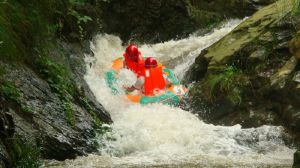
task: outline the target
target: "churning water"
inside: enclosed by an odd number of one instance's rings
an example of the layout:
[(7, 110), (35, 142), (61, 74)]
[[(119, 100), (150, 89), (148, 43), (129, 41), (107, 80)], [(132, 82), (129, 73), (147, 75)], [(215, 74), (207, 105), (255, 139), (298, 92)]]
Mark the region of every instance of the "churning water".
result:
[[(51, 163), (49, 167), (168, 167), (284, 167), (290, 167), (292, 164), (294, 149), (286, 147), (282, 139), (284, 133), (282, 127), (272, 126), (263, 126), (259, 128), (243, 129), (238, 125), (227, 127), (214, 125), (205, 123), (189, 112), (176, 107), (171, 107), (166, 105), (156, 104), (143, 106), (129, 102), (125, 97), (118, 95), (112, 95), (104, 80), (104, 74), (110, 68), (112, 60), (121, 56), (126, 46), (122, 46), (122, 41), (117, 37), (112, 35), (102, 34), (97, 36), (92, 44), (92, 49), (95, 56), (86, 56), (87, 71), (85, 79), (98, 100), (107, 110), (110, 114), (114, 122), (111, 126), (112, 131), (97, 139), (102, 146), (99, 151), (102, 155), (92, 155), (62, 162)], [(224, 36), (240, 23), (240, 20), (231, 20), (224, 26), (204, 36), (191, 36), (188, 38), (180, 40), (172, 40), (168, 42), (151, 45), (143, 45), (139, 46), (143, 56), (153, 56), (166, 65), (173, 68), (173, 71), (181, 78), (192, 63), (197, 55), (205, 48), (209, 46)], [(121, 76), (126, 76), (130, 80), (131, 76), (125, 72)]]

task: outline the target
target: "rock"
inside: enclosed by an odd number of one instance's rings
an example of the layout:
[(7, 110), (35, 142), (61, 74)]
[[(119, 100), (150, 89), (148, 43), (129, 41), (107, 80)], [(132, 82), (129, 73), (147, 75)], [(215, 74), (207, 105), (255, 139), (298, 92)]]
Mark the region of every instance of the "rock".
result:
[(2, 143), (2, 140), (0, 140), (0, 166), (1, 168), (5, 168), (6, 166), (8, 167), (10, 159), (9, 158), (9, 154), (7, 153), (5, 145)]
[(300, 36), (300, 31), (299, 31), (296, 36), (296, 37), (292, 39), (289, 43), (289, 47), (290, 51), (294, 56), (297, 60), (300, 60), (300, 37), (297, 36)]
[(295, 74), (292, 80), (298, 83), (300, 83), (300, 71), (296, 71), (298, 72), (295, 72)]
[[(291, 9), (291, 5), (287, 5), (292, 1), (280, 1), (276, 3), (264, 8), (260, 10), (251, 17), (242, 23), (236, 28), (232, 32), (217, 43), (209, 47), (207, 54), (203, 55), (205, 59), (209, 60), (209, 65), (208, 69), (212, 69), (216, 66), (220, 64), (226, 64), (235, 57), (240, 50), (255, 39), (264, 34), (268, 31), (268, 27), (280, 21)], [(282, 9), (281, 16), (279, 16), (277, 11), (278, 7)]]
[(299, 168), (300, 166), (300, 149), (298, 149), (294, 154), (294, 159), (293, 168)]
[(129, 0), (125, 1), (111, 0), (108, 4), (103, 16), (105, 25), (104, 28), (106, 32), (110, 33), (119, 34), (123, 41), (131, 40), (141, 42), (159, 42), (177, 38), (184, 37), (200, 28), (207, 30), (202, 32), (207, 32), (224, 20), (230, 18), (243, 18), (250, 15), (261, 7), (274, 2), (274, 0), (226, 0), (226, 3), (222, 0), (203, 1), (187, 0), (172, 0), (164, 1), (150, 0), (146, 3), (143, 1), (139, 1)]
[(53, 93), (47, 82), (40, 78), (30, 69), (26, 67), (20, 66), (17, 68), (11, 68), (9, 72), (6, 76), (6, 80), (14, 81), (21, 94), (19, 102), (30, 110), (26, 112), (21, 110), (10, 112), (13, 117), (16, 129), (16, 134), (29, 138), (28, 136), (33, 137), (41, 142), (41, 146), (45, 149), (44, 153), (46, 158), (52, 158), (60, 160), (68, 158), (74, 158), (77, 154), (82, 154), (90, 150), (91, 146), (88, 145), (89, 138), (93, 137), (93, 119), (83, 108), (72, 102), (74, 116), (76, 123), (74, 126), (67, 124), (68, 122), (63, 104), (57, 94)]
[[(98, 151), (94, 143), (91, 143), (91, 139), (95, 137), (97, 130), (101, 130), (101, 124), (112, 122), (109, 115), (98, 101), (97, 102), (93, 94), (89, 89), (83, 78), (85, 72), (84, 55), (82, 48), (74, 44), (68, 44), (63, 42), (59, 42), (57, 48), (49, 48), (50, 51), (47, 59), (55, 60), (65, 67), (60, 67), (53, 61), (44, 65), (50, 65), (50, 67), (43, 66), (36, 64), (36, 69), (26, 65), (22, 64), (15, 65), (11, 64), (5, 64), (0, 61), (0, 67), (5, 69), (5, 75), (0, 76), (1, 80), (7, 81), (10, 85), (9, 95), (0, 96), (5, 99), (0, 103), (0, 107), (4, 106), (11, 122), (14, 123), (12, 132), (9, 136), (15, 135), (23, 139), (32, 139), (34, 145), (37, 145), (42, 148), (43, 158), (62, 160), (69, 158), (74, 158), (79, 155)], [(41, 73), (59, 69), (57, 68), (64, 68), (64, 70), (52, 71), (58, 73), (54, 75), (65, 79), (57, 82), (62, 82), (54, 84), (52, 80), (58, 80), (58, 78), (51, 76), (51, 72), (47, 74)], [(66, 83), (71, 79), (74, 85), (79, 87), (70, 93), (65, 86), (73, 87)], [(3, 124), (1, 115), (0, 117), (0, 129)], [(63, 75), (68, 72), (68, 76)], [(10, 102), (9, 106), (5, 102)], [(60, 94), (63, 93), (63, 98)]]
[(271, 110), (269, 109), (270, 105), (260, 106), (256, 107), (250, 106), (252, 107), (247, 107), (247, 109), (239, 110), (238, 112), (234, 113), (230, 112), (228, 117), (224, 117), (217, 120), (213, 123), (220, 125), (234, 125), (238, 123), (242, 125), (244, 129), (245, 128), (254, 128), (259, 127), (263, 125), (271, 125), (275, 123), (282, 124), (282, 122), (277, 114), (276, 114)]
[(109, 3), (106, 14), (104, 18), (107, 25), (105, 31), (109, 33), (115, 33), (119, 34), (121, 38), (125, 41), (132, 39), (137, 40), (142, 42), (146, 41), (151, 42), (155, 42), (162, 41), (176, 37), (178, 35), (186, 35), (194, 30), (193, 24), (189, 18), (185, 5), (181, 0), (175, 0), (163, 1), (151, 0), (146, 3), (143, 1), (137, 1), (131, 0), (123, 1), (113, 0)]
[(14, 131), (14, 126), (13, 119), (10, 113), (11, 109), (8, 108), (9, 104), (9, 103), (5, 101), (4, 97), (1, 92), (0, 95), (0, 167), (12, 167), (13, 163), (12, 164), (13, 161), (8, 152), (11, 151), (7, 149), (6, 144), (12, 140), (9, 138), (12, 138), (15, 130)]
[(287, 80), (286, 80), (287, 78), (294, 70), (297, 64), (297, 60), (293, 57), (291, 57), (290, 60), (288, 60), (284, 66), (278, 70), (275, 74), (271, 76), (271, 86), (278, 86), (280, 88), (284, 88), (285, 84)]
[[(103, 10), (107, 2), (101, 1), (71, 2), (46, 1), (42, 3), (33, 3), (29, 5), (16, 1), (9, 3), (4, 3), (1, 7), (1, 33), (0, 48), (2, 53), (0, 61), (0, 167), (17, 167), (16, 161), (24, 159), (22, 148), (27, 152), (27, 146), (37, 153), (41, 147), (42, 158), (62, 160), (97, 151), (97, 145), (92, 139), (98, 133), (103, 131), (101, 125), (112, 123), (110, 116), (96, 99), (83, 79), (85, 71), (84, 54), (92, 53), (89, 47), (89, 39), (101, 29)], [(40, 156), (37, 155), (32, 162), (36, 163)], [(22, 17), (22, 22), (17, 21)]]
[[(196, 81), (189, 91), (191, 107), (195, 113), (199, 113), (204, 108), (210, 107), (202, 117), (207, 118), (209, 122), (228, 125), (240, 124), (244, 127), (258, 126), (266, 124), (277, 125), (283, 125), (297, 132), (300, 124), (297, 117), (300, 106), (298, 102), (300, 101), (300, 85), (298, 81), (298, 77), (299, 67), (297, 61), (288, 50), (295, 53), (295, 41), (290, 42), (290, 47), (288, 43), (296, 32), (294, 26), (300, 23), (299, 19), (290, 13), (293, 7), (293, 0), (280, 0), (275, 3), (261, 9), (243, 22), (230, 33), (214, 44), (203, 51), (197, 58), (186, 75), (185, 81), (192, 82)], [(239, 91), (241, 102), (230, 107), (223, 99), (229, 96), (234, 89), (229, 92), (217, 92), (216, 98), (211, 101), (207, 101), (207, 83), (215, 84), (218, 78), (214, 80), (208, 76), (223, 77), (224, 73), (223, 69), (230, 66), (234, 67), (243, 73), (243, 77), (249, 79), (250, 84), (246, 85), (242, 84), (243, 78), (234, 78), (236, 82), (231, 83), (231, 86), (240, 86)], [(210, 118), (216, 118), (211, 121)], [(277, 11), (280, 7), (280, 12)]]

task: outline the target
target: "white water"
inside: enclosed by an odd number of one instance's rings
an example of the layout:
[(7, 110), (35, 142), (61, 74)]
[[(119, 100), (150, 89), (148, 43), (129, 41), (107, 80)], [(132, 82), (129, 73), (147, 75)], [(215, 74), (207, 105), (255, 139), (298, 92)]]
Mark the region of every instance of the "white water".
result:
[[(156, 104), (145, 106), (131, 103), (122, 96), (116, 96), (112, 95), (104, 80), (104, 74), (109, 68), (113, 59), (120, 57), (125, 49), (120, 39), (115, 36), (103, 34), (96, 37), (92, 47), (95, 57), (86, 56), (87, 68), (87, 73), (85, 78), (91, 89), (99, 102), (101, 102), (111, 115), (114, 122), (111, 126), (112, 132), (108, 133), (103, 137), (99, 137), (98, 141), (106, 147), (99, 149), (103, 156), (91, 155), (84, 157), (80, 157), (74, 160), (70, 160), (52, 165), (54, 167), (121, 167), (134, 166), (138, 167), (147, 166), (155, 166), (159, 165), (185, 167), (195, 166), (204, 167), (221, 166), (240, 167), (253, 167), (270, 166), (289, 167), (292, 163), (294, 150), (285, 146), (282, 140), (283, 129), (281, 127), (269, 126), (265, 126), (254, 129), (241, 129), (240, 125), (236, 125), (231, 127), (217, 126), (205, 123), (189, 112), (176, 107), (172, 107), (164, 105)], [(174, 72), (179, 76), (183, 76), (189, 65), (193, 63), (194, 58), (205, 48), (213, 43), (231, 31), (240, 21), (230, 21), (230, 22), (220, 29), (213, 32), (202, 37), (192, 36), (188, 38), (176, 41), (172, 40), (168, 42), (151, 45), (143, 45), (139, 47), (144, 56), (154, 56), (160, 61), (166, 63), (171, 60), (178, 59), (184, 57), (184, 61), (175, 66)]]

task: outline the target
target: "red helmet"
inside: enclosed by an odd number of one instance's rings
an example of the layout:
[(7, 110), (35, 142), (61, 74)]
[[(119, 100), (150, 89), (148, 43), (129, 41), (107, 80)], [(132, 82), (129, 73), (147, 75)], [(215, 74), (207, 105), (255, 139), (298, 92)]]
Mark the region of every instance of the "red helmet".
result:
[(136, 46), (132, 44), (130, 44), (126, 49), (126, 53), (129, 59), (136, 61), (138, 58), (139, 52), (137, 46)]
[(145, 61), (145, 65), (143, 65), (147, 68), (153, 68), (157, 67), (157, 60), (156, 62), (155, 58), (151, 57), (148, 57)]

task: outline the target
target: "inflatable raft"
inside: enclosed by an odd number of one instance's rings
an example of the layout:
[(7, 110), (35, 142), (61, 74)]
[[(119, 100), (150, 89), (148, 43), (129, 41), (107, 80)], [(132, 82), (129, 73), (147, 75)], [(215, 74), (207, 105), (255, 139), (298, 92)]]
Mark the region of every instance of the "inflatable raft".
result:
[[(146, 96), (141, 93), (139, 94), (133, 94), (133, 92), (126, 92), (126, 97), (131, 101), (137, 103), (143, 104), (156, 103), (160, 103), (172, 105), (178, 105), (178, 104), (182, 98), (182, 97), (186, 92), (186, 88), (185, 88), (180, 84), (178, 80), (174, 74), (170, 69), (163, 67), (163, 71), (164, 75), (168, 78), (168, 81), (171, 81), (171, 85), (167, 88), (166, 88), (164, 92), (158, 95), (152, 96)], [(106, 81), (113, 94), (119, 94), (120, 92), (120, 88), (118, 88), (117, 83), (118, 80), (117, 75), (119, 71), (119, 70), (123, 68), (123, 58), (118, 58), (114, 60), (110, 70), (106, 73)]]

